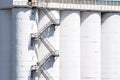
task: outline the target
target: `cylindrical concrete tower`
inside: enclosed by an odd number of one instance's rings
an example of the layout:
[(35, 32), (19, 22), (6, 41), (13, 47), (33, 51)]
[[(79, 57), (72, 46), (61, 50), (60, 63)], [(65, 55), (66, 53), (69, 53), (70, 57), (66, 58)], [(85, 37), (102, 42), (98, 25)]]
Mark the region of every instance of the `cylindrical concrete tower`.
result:
[(80, 12), (78, 11), (61, 11), (61, 17), (60, 32), (60, 80), (81, 80), (80, 77)]
[(11, 72), (11, 11), (9, 10), (0, 10), (0, 80), (10, 80)]
[(104, 13), (102, 16), (102, 48), (101, 46), (102, 50), (102, 80), (120, 80), (120, 13)]
[(101, 80), (101, 75), (100, 77), (101, 71), (101, 13), (99, 12), (82, 12), (81, 15), (81, 49), (80, 47), (81, 51), (81, 68), (82, 76), (82, 80)]
[(31, 76), (30, 77), (31, 67), (31, 53), (29, 52), (31, 44), (30, 45), (31, 35), (31, 21), (30, 23), (31, 17), (31, 9), (27, 8), (13, 8), (12, 11), (12, 79), (10, 80), (29, 80)]

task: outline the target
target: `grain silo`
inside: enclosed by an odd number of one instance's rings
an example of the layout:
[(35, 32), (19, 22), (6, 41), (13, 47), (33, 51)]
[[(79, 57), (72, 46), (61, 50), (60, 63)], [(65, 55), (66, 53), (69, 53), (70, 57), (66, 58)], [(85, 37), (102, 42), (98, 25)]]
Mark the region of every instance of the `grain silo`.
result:
[(0, 80), (120, 80), (120, 71), (119, 67), (120, 61), (119, 53), (120, 51), (119, 47), (120, 39), (120, 32), (119, 28), (120, 24), (120, 4), (119, 0), (0, 0)]

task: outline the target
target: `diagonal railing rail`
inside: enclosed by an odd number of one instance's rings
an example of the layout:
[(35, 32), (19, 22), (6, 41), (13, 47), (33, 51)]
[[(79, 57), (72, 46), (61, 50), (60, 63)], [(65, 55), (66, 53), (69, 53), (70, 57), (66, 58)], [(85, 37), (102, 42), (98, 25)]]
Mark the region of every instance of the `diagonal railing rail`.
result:
[(45, 68), (43, 68), (41, 69), (41, 73), (42, 73), (45, 78), (46, 76), (46, 80), (54, 80), (50, 74), (49, 74)]

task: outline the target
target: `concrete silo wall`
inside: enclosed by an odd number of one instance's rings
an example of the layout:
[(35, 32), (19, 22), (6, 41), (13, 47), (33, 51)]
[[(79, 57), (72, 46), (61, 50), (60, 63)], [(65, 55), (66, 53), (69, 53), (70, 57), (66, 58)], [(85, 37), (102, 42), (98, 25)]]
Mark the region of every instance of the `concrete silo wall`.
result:
[(120, 48), (119, 50), (120, 46), (120, 13), (104, 13), (102, 16), (102, 45), (101, 43), (102, 47), (102, 51), (101, 55), (102, 61), (102, 80), (119, 80), (120, 78), (120, 67), (119, 69), (120, 65)]
[(30, 49), (31, 43), (30, 45), (31, 35), (31, 20), (30, 22), (31, 18), (31, 9), (27, 8), (15, 8), (13, 9), (12, 10), (12, 69), (11, 73), (12, 75), (12, 79), (10, 80), (28, 80), (32, 77), (30, 75), (31, 69), (31, 56)]
[(9, 80), (11, 75), (11, 26), (12, 22), (11, 19), (12, 19), (11, 14), (11, 10), (0, 10), (0, 80)]
[(61, 17), (60, 32), (60, 80), (80, 80), (80, 11), (61, 11)]
[[(120, 13), (109, 12), (107, 13), (94, 11), (90, 11), (68, 10), (50, 10), (52, 9), (48, 10), (59, 20), (60, 18), (60, 25), (51, 26), (43, 33), (45, 34), (47, 39), (57, 51), (58, 49), (60, 54), (59, 58), (55, 58), (50, 60), (45, 67), (46, 67), (48, 72), (52, 77), (55, 80), (119, 80), (120, 78), (120, 68), (119, 70), (120, 64), (120, 59), (119, 55), (120, 51), (119, 46), (120, 48), (120, 32), (119, 28), (120, 24)], [(39, 52), (40, 53), (36, 53), (36, 51), (35, 47), (31, 45), (31, 33), (35, 33), (50, 21), (50, 20), (42, 10), (40, 9), (36, 13), (37, 9), (25, 8), (14, 8), (12, 9), (0, 10), (0, 80), (30, 80), (30, 79), (31, 77), (31, 66), (36, 64), (38, 62), (36, 61), (41, 61), (49, 51), (41, 41), (37, 45)], [(39, 76), (40, 80), (45, 80), (44, 76)], [(38, 80), (38, 77), (35, 77), (35, 78), (31, 80)]]
[(82, 80), (101, 80), (100, 77), (101, 79), (100, 73), (101, 75), (101, 13), (99, 12), (81, 12), (81, 49), (80, 47), (81, 53), (81, 68)]

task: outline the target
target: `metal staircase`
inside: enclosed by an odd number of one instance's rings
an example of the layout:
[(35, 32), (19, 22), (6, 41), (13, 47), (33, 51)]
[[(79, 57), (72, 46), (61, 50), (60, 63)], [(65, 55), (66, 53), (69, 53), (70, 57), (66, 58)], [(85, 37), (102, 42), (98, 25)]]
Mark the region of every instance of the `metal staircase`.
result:
[[(46, 79), (47, 80), (53, 80), (53, 79), (47, 71), (44, 66), (45, 66), (48, 60), (52, 57), (58, 57), (59, 55), (57, 50), (55, 50), (55, 49), (52, 45), (47, 39), (45, 35), (44, 36), (43, 32), (52, 25), (58, 25), (58, 21), (55, 20), (57, 20), (54, 15), (50, 12), (48, 12), (50, 11), (46, 9), (48, 8), (43, 7), (42, 9), (43, 11), (47, 16), (50, 20), (50, 22), (49, 22), (45, 25), (39, 30), (38, 31), (37, 33), (31, 35), (32, 39), (39, 40), (42, 42), (49, 51), (49, 53), (45, 56), (44, 57), (41, 61), (36, 63), (36, 65), (33, 65), (31, 68), (31, 76), (32, 78), (35, 72), (39, 72), (40, 71)], [(36, 48), (37, 51), (35, 52), (39, 53), (39, 50)]]
[(57, 24), (55, 25), (59, 24), (58, 19), (56, 19), (56, 18), (46, 7), (42, 7), (42, 10), (47, 16), (51, 21), (52, 22), (54, 23), (52, 24)]
[(42, 73), (45, 78), (46, 76), (46, 80), (54, 80), (51, 75), (47, 72), (45, 68), (43, 68), (41, 69), (41, 73)]

